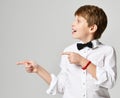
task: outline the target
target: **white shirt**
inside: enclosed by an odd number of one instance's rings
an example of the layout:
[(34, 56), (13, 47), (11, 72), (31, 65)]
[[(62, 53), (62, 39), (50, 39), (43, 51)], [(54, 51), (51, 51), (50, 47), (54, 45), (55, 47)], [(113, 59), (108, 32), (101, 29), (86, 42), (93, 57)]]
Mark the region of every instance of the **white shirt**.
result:
[(80, 65), (78, 65), (70, 64), (67, 55), (62, 55), (61, 60), (60, 66), (61, 70), (57, 77), (53, 74), (51, 74), (52, 80), (48, 89), (47, 92), (49, 94), (56, 95), (54, 94), (59, 93), (63, 94), (63, 98), (110, 98), (108, 90), (109, 89), (113, 87), (115, 83), (117, 75), (116, 64), (116, 58), (115, 51), (111, 46), (105, 45), (101, 43), (97, 40), (93, 40), (92, 42), (93, 44), (93, 48), (90, 48), (86, 47), (80, 50), (77, 49), (77, 43), (84, 43), (82, 42), (77, 42), (74, 44), (68, 47), (63, 51), (66, 52), (74, 52), (79, 54), (85, 58), (89, 60), (94, 64), (96, 65), (96, 73), (97, 81), (96, 79), (92, 77), (92, 75), (85, 70), (82, 70)]

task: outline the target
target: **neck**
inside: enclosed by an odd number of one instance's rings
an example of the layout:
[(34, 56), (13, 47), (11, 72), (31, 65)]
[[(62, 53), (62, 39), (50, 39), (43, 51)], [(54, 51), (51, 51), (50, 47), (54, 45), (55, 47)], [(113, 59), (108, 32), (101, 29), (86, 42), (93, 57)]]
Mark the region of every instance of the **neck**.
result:
[(83, 43), (87, 43), (95, 39), (92, 37), (90, 38), (80, 39)]

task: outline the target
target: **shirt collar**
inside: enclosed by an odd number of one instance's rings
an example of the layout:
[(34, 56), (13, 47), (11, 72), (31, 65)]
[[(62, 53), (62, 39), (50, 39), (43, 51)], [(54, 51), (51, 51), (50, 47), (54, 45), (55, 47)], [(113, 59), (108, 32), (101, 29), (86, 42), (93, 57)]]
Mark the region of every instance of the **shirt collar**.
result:
[(93, 49), (98, 47), (101, 43), (101, 41), (100, 43), (98, 39), (96, 40), (91, 41), (93, 45)]

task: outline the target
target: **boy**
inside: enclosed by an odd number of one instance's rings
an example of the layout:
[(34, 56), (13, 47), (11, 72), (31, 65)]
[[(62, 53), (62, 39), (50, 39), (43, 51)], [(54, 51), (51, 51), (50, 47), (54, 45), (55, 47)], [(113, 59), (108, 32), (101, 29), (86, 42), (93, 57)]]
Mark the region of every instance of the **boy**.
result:
[(105, 29), (107, 25), (107, 17), (104, 11), (100, 8), (96, 6), (92, 5), (86, 5), (81, 7), (75, 12), (75, 19), (72, 25), (72, 34), (73, 38), (78, 39), (79, 41), (70, 46), (66, 48), (62, 54), (61, 62), (60, 64), (61, 70), (58, 76), (57, 77), (54, 75), (49, 73), (43, 68), (37, 64), (32, 61), (25, 61), (19, 62), (16, 64), (21, 65), (25, 65), (26, 71), (32, 73), (36, 73), (42, 78), (50, 85), (48, 90), (47, 91), (48, 94), (56, 95), (54, 94), (59, 93), (63, 94), (63, 98), (110, 98), (108, 91), (108, 89), (112, 88), (114, 86), (116, 79), (117, 74), (116, 65), (116, 58), (115, 51), (111, 46), (105, 45), (98, 41)]

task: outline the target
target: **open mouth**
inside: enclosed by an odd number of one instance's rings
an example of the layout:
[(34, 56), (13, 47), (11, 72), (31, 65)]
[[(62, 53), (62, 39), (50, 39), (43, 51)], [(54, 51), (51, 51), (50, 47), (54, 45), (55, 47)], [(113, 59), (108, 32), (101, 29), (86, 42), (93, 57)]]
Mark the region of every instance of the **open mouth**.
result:
[(77, 30), (72, 29), (72, 33), (78, 32), (77, 31)]

